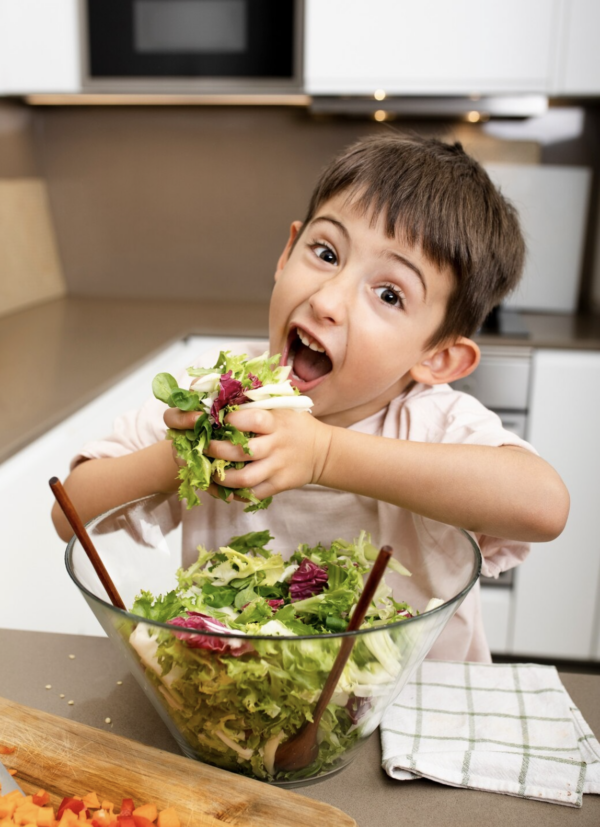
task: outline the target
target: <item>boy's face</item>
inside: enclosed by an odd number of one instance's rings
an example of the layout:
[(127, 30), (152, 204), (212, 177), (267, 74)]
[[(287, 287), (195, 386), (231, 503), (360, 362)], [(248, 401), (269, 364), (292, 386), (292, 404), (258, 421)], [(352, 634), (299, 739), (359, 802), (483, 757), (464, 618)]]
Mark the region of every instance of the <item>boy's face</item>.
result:
[(449, 269), (441, 271), (425, 258), (420, 248), (386, 235), (382, 216), (371, 226), (371, 214), (361, 215), (343, 192), (321, 206), (291, 249), (302, 222), (294, 222), (287, 245), (278, 263), (270, 309), (270, 351), (282, 354), (282, 364), (292, 365), (291, 379), (294, 385), (314, 400), (313, 414), (327, 423), (346, 427), (380, 410), (413, 381), (409, 370), (435, 352), (424, 348), (426, 343), (442, 322), (453, 285), (453, 277)]

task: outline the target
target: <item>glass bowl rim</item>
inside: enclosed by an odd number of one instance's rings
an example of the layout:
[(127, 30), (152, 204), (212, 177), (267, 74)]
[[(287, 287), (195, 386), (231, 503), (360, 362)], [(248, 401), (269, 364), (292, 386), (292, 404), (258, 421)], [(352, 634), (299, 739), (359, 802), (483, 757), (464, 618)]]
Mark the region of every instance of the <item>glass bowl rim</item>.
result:
[[(474, 552), (474, 570), (468, 582), (457, 594), (437, 607), (421, 614), (394, 622), (359, 630), (306, 635), (262, 635), (240, 632), (236, 634), (233, 630), (225, 632), (218, 632), (203, 630), (196, 630), (189, 627), (177, 626), (167, 622), (155, 621), (122, 609), (99, 597), (87, 589), (77, 578), (72, 565), (73, 548), (79, 539), (74, 535), (69, 539), (65, 552), (65, 563), (68, 574), (80, 591), (96, 602), (128, 620), (169, 631), (173, 634), (188, 636), (200, 635), (214, 638), (275, 641), (327, 640), (371, 634), (383, 630), (395, 629), (418, 620), (423, 617), (432, 615), (460, 600), (469, 593), (479, 578), (482, 565), (482, 555), (478, 544), (467, 530), (454, 526), (449, 526), (465, 536)], [(86, 522), (85, 529), (92, 527), (106, 517), (120, 510), (151, 499), (158, 495), (152, 494), (109, 509)]]

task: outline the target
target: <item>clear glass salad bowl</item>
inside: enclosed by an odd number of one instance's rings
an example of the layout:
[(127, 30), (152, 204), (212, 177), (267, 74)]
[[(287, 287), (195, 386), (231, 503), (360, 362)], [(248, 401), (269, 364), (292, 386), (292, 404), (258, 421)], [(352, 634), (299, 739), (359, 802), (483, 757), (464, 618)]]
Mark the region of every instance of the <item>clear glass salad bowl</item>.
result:
[[(114, 608), (79, 541), (74, 538), (67, 545), (65, 566), (108, 636), (128, 661), (129, 667), (186, 756), (251, 777), (286, 786), (305, 784), (338, 771), (351, 762), (356, 750), (378, 726), (387, 707), (391, 705), (480, 576), (481, 552), (472, 537), (460, 529), (417, 518), (410, 537), (386, 539), (402, 562), (411, 570), (410, 578), (388, 570), (385, 579), (396, 602), (408, 602), (416, 615), (396, 607), (392, 620), (355, 631), (314, 634), (256, 634), (214, 631), (204, 623), (195, 630)], [(181, 530), (163, 531), (171, 505), (164, 496), (152, 496), (118, 507), (92, 520), (86, 529), (125, 605), (130, 609), (142, 590), (159, 597), (178, 587), (176, 572), (181, 564)], [(344, 636), (352, 635), (355, 643), (336, 689), (319, 725), (319, 756), (306, 769), (278, 773), (274, 762), (278, 745), (293, 735), (311, 715)]]

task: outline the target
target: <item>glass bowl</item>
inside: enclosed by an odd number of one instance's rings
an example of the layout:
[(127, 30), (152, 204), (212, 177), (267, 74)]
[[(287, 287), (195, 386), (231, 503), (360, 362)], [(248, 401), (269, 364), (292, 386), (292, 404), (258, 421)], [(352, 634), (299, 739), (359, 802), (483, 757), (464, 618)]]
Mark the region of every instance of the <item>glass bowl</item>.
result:
[[(202, 630), (201, 636), (214, 648), (197, 648), (198, 632), (143, 618), (112, 606), (80, 542), (73, 537), (66, 548), (66, 568), (105, 631), (128, 662), (129, 667), (186, 756), (229, 770), (287, 787), (308, 783), (340, 770), (353, 759), (356, 750), (378, 726), (385, 710), (396, 698), (479, 577), (482, 558), (477, 544), (466, 531), (417, 517), (410, 537), (388, 539), (402, 563), (412, 571), (410, 579), (388, 570), (384, 576), (396, 601), (411, 604), (420, 614), (390, 624), (356, 631), (304, 636), (239, 636)], [(172, 503), (164, 496), (155, 495), (118, 507), (92, 520), (86, 528), (125, 605), (130, 608), (142, 589), (161, 595), (177, 587), (176, 572), (181, 564), (181, 529), (165, 532), (161, 526), (168, 525)], [(335, 692), (319, 724), (319, 752), (316, 760), (304, 770), (277, 774), (273, 761), (278, 744), (294, 734), (311, 714), (344, 637), (353, 636), (354, 645)], [(444, 602), (427, 612), (430, 597)], [(161, 663), (155, 656), (160, 642)], [(270, 547), (277, 549), (276, 537)]]

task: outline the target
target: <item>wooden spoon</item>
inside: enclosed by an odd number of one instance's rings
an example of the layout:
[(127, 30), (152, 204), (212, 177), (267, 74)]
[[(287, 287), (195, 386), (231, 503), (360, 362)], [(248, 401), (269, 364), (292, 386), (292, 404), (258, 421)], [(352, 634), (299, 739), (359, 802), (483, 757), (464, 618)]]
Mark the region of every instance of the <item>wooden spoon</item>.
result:
[(125, 606), (90, 538), (76, 509), (57, 476), (51, 478), (48, 482), (61, 508), (94, 568), (109, 598), (114, 606), (126, 610)]
[[(303, 769), (317, 759), (319, 748), (317, 734), (320, 720), (333, 694), (355, 641), (355, 636), (350, 635), (343, 638), (335, 661), (326, 681), (313, 713), (313, 722), (307, 721), (295, 735), (278, 746), (275, 754), (274, 767), (276, 773)], [(385, 545), (381, 549), (371, 571), (347, 628), (348, 632), (356, 631), (363, 622), (366, 612), (373, 598), (387, 564), (392, 554), (392, 547)]]

